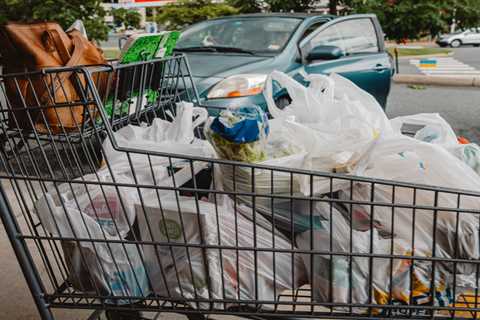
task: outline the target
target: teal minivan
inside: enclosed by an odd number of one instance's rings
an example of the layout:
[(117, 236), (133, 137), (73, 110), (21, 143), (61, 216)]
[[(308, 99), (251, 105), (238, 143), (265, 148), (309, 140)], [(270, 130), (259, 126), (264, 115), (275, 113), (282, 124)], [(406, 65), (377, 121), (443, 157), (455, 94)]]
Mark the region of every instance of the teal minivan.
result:
[[(324, 74), (337, 73), (349, 79), (374, 96), (383, 108), (385, 108), (393, 74), (393, 64), (390, 56), (385, 49), (383, 32), (376, 16), (367, 14), (339, 17), (335, 16), (291, 13), (271, 13), (231, 16), (208, 20), (192, 25), (183, 31), (176, 50), (187, 55), (194, 81), (200, 95), (202, 105), (220, 107), (249, 105), (254, 104), (266, 109), (266, 104), (262, 92), (267, 75), (274, 70), (282, 71), (301, 81), (301, 73), (314, 74)], [(278, 106), (289, 104), (289, 96), (280, 89), (275, 96)]]

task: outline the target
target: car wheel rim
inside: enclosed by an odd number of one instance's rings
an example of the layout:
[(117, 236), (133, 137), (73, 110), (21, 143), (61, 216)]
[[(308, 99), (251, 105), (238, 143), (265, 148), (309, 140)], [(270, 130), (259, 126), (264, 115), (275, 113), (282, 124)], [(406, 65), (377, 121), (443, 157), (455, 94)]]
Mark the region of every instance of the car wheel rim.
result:
[(458, 41), (454, 41), (451, 43), (452, 47), (460, 47), (461, 43)]

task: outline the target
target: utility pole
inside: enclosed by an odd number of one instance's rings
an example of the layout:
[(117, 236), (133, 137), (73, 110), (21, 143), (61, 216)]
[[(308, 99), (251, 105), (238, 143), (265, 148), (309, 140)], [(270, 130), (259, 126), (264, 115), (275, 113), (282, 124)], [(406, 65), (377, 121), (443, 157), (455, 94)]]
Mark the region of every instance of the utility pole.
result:
[(329, 13), (333, 15), (337, 15), (338, 12), (337, 11), (338, 0), (329, 0)]
[(450, 33), (454, 33), (456, 29), (456, 22), (457, 24), (456, 17), (456, 7), (453, 11), (453, 16), (452, 23), (450, 27)]

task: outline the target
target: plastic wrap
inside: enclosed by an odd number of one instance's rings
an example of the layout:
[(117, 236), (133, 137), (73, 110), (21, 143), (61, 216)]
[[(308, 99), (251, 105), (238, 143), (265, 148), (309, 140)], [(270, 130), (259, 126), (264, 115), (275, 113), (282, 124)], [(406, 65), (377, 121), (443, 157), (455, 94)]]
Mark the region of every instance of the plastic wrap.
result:
[[(158, 241), (163, 244), (155, 246), (145, 245), (144, 248), (147, 271), (152, 281), (154, 292), (161, 296), (179, 297), (190, 299), (197, 297), (215, 299), (232, 299), (236, 301), (233, 305), (247, 304), (254, 300), (275, 301), (284, 290), (289, 290), (299, 287), (305, 277), (304, 266), (299, 256), (288, 253), (272, 253), (277, 249), (293, 249), (292, 244), (275, 230), (270, 223), (256, 213), (256, 224), (239, 211), (235, 212), (229, 200), (225, 199), (222, 205), (201, 201), (197, 201), (193, 198), (180, 197), (178, 202), (174, 199), (162, 199), (161, 208), (153, 195), (145, 207), (136, 207), (142, 241)], [(222, 247), (219, 249), (203, 249), (194, 246), (202, 244)], [(196, 308), (208, 308), (208, 303), (192, 304)], [(255, 247), (270, 250), (254, 252)], [(190, 246), (172, 246), (168, 244), (181, 244)], [(243, 248), (238, 251), (235, 247)], [(247, 211), (252, 209), (242, 208)]]
[(266, 159), (265, 142), (269, 132), (268, 120), (266, 115), (258, 106), (252, 106), (248, 107), (233, 108), (222, 111), (220, 115), (210, 120), (205, 127), (205, 135), (215, 149), (219, 157), (223, 159), (247, 162), (248, 163), (254, 163), (262, 161)]

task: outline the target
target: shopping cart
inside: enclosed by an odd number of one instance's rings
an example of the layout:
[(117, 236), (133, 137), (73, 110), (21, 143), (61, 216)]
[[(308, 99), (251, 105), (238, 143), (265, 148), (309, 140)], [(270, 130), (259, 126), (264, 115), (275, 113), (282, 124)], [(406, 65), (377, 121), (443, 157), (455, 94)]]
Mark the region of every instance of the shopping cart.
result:
[[(2, 75), (0, 81), (4, 96), (1, 107), (4, 142), (1, 154), (0, 216), (42, 319), (52, 319), (56, 308), (87, 309), (92, 311), (91, 318), (129, 319), (154, 318), (151, 314), (170, 312), (186, 315), (190, 319), (202, 319), (206, 315), (233, 315), (257, 319), (300, 318), (476, 318), (480, 311), (478, 297), (479, 262), (477, 253), (467, 256), (461, 241), (478, 241), (476, 232), (465, 237), (463, 216), (471, 216), (478, 221), (479, 212), (468, 205), (480, 201), (478, 193), (328, 173), (219, 160), (197, 155), (188, 156), (122, 146), (117, 143), (118, 131), (128, 125), (139, 125), (175, 116), (175, 102), (182, 100), (199, 101), (184, 56), (170, 58), (124, 66), (103, 66), (45, 70), (40, 73), (43, 77), (54, 77), (65, 72), (79, 80), (77, 99), (54, 107), (84, 106), (86, 116), (76, 131), (53, 132), (47, 129), (40, 132), (34, 125), (28, 130), (15, 124), (16, 108), (30, 114), (52, 106), (50, 102), (40, 101), (34, 105), (11, 106), (4, 84), (19, 77), (32, 79), (40, 74)], [(419, 246), (420, 238), (429, 238), (430, 249)], [(431, 229), (417, 229), (417, 223), (429, 221)], [(122, 159), (122, 163), (112, 162), (111, 153)], [(397, 233), (410, 235), (399, 242)], [(447, 257), (445, 248), (451, 249)]]

